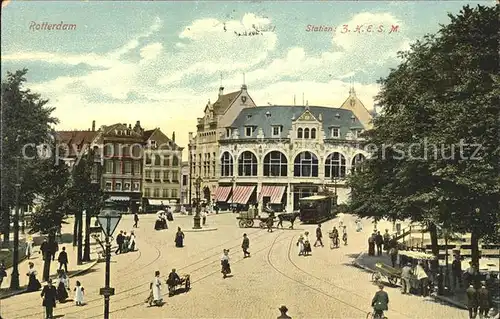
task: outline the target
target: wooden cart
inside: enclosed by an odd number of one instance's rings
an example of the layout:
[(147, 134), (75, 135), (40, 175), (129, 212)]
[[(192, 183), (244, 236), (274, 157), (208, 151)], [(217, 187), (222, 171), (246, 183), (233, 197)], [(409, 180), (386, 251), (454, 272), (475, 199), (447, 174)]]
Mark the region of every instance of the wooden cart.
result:
[(372, 281), (375, 282), (379, 282), (383, 277), (387, 278), (388, 282), (392, 285), (397, 285), (398, 281), (401, 277), (401, 270), (394, 268), (383, 263), (376, 263), (375, 266), (378, 270), (372, 274)]

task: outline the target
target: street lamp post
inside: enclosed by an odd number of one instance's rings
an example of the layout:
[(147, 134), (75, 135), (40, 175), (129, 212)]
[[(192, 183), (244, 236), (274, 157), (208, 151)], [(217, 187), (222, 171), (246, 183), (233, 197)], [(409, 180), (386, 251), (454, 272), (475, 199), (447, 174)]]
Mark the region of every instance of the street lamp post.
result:
[(13, 269), (11, 277), (10, 289), (15, 290), (19, 290), (19, 271), (18, 267), (19, 261), (19, 200), (21, 184), (20, 183), (20, 157), (16, 157), (16, 173), (15, 196), (15, 211), (13, 223), (14, 229), (13, 257)]
[(236, 181), (235, 176), (232, 176), (231, 181), (231, 198), (230, 196), (231, 200), (230, 207), (229, 206), (230, 211), (233, 209), (234, 205), (233, 206), (234, 200), (234, 189), (235, 179)]
[(110, 238), (115, 230), (122, 216), (115, 210), (116, 204), (110, 200), (106, 200), (104, 203), (104, 207), (101, 212), (98, 216), (98, 220), (105, 236), (105, 254), (106, 258), (105, 275), (105, 287), (100, 289), (100, 295), (104, 295), (104, 319), (109, 319), (110, 305), (110, 296), (114, 295), (114, 288), (110, 288), (110, 268), (111, 246)]
[(188, 147), (189, 153), (189, 196), (188, 194), (190, 208), (188, 214), (191, 215), (192, 213), (193, 204), (192, 199), (192, 186), (193, 166), (192, 147), (192, 142), (190, 139)]
[(202, 180), (202, 178), (201, 177), (197, 177), (196, 181), (195, 179), (196, 199), (196, 213), (194, 217), (194, 225), (193, 229), (201, 229), (200, 219), (201, 220), (200, 214), (201, 210), (200, 201), (200, 191)]
[[(91, 185), (93, 193), (98, 193), (100, 189), (101, 183), (101, 174), (102, 172), (100, 164), (100, 159), (96, 153), (92, 152), (90, 156), (92, 160), (91, 177)], [(87, 262), (90, 261), (90, 235), (91, 219), (94, 212), (91, 208), (86, 212), (85, 225), (85, 236), (84, 243), (85, 243), (82, 260)]]

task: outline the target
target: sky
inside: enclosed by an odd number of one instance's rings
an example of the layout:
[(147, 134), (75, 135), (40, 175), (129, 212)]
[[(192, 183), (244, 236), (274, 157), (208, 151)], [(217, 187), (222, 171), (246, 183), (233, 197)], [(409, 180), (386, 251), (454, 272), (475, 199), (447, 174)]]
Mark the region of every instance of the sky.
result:
[[(351, 84), (366, 107), (372, 110), (374, 97), (378, 92), (377, 80), (385, 76), (400, 63), (396, 52), (409, 49), (410, 44), (428, 33), (437, 33), (440, 24), (449, 24), (448, 13), (457, 14), (464, 5), (494, 5), (495, 1), (466, 2), (462, 1), (421, 2), (343, 1), (296, 2), (290, 1), (269, 2), (195, 1), (12, 1), (2, 9), (1, 52), (2, 81), (8, 71), (29, 68), (27, 87), (50, 100), (49, 105), (56, 107), (55, 116), (59, 118), (58, 130), (89, 129), (94, 119), (97, 126), (140, 121), (146, 129), (160, 128), (169, 136), (176, 131), (176, 141), (181, 147), (188, 144), (188, 132), (196, 130), (196, 119), (202, 116), (207, 101), (216, 101), (221, 81), (226, 93), (239, 90), (244, 81), (256, 105), (292, 105), (296, 94), (298, 104), (302, 104), (302, 96), (312, 105), (339, 107), (346, 98)], [(77, 25), (71, 30), (48, 30), (43, 23)], [(332, 27), (331, 31), (308, 31), (309, 26)], [(237, 36), (255, 29), (262, 30), (261, 35)], [(398, 26), (397, 31), (390, 32), (393, 26)]]

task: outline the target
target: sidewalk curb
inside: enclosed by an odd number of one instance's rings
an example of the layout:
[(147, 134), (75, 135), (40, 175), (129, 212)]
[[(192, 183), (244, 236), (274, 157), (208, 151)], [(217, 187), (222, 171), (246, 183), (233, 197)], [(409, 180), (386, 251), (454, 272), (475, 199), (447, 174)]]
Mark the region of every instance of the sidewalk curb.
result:
[[(461, 309), (468, 309), (466, 305), (460, 302), (451, 299), (444, 296), (435, 296), (431, 295), (431, 297), (435, 299), (443, 302)], [(358, 260), (363, 255), (364, 251), (357, 256), (353, 262), (352, 260), (352, 265), (356, 267), (364, 270), (371, 273), (375, 273), (376, 271), (359, 263)]]
[[(95, 266), (98, 262), (99, 261), (98, 257), (99, 257), (97, 253), (94, 253), (94, 254), (96, 258), (95, 260), (88, 263), (88, 267), (87, 267), (76, 272), (68, 276), (68, 278), (72, 278), (83, 274), (87, 272)], [(3, 296), (0, 296), (0, 300), (6, 299), (20, 294), (25, 293), (25, 290), (21, 290), (13, 292)], [(44, 280), (43, 282), (39, 282), (43, 285), (42, 286), (47, 283)]]

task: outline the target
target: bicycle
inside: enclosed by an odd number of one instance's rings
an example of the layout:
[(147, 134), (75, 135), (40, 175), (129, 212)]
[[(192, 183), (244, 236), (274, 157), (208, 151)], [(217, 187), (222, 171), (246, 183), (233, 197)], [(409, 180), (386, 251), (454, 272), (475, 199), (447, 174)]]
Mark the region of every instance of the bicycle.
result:
[(366, 319), (388, 319), (385, 315), (384, 317), (383, 311), (380, 315), (374, 312), (371, 312), (371, 311), (367, 313)]

